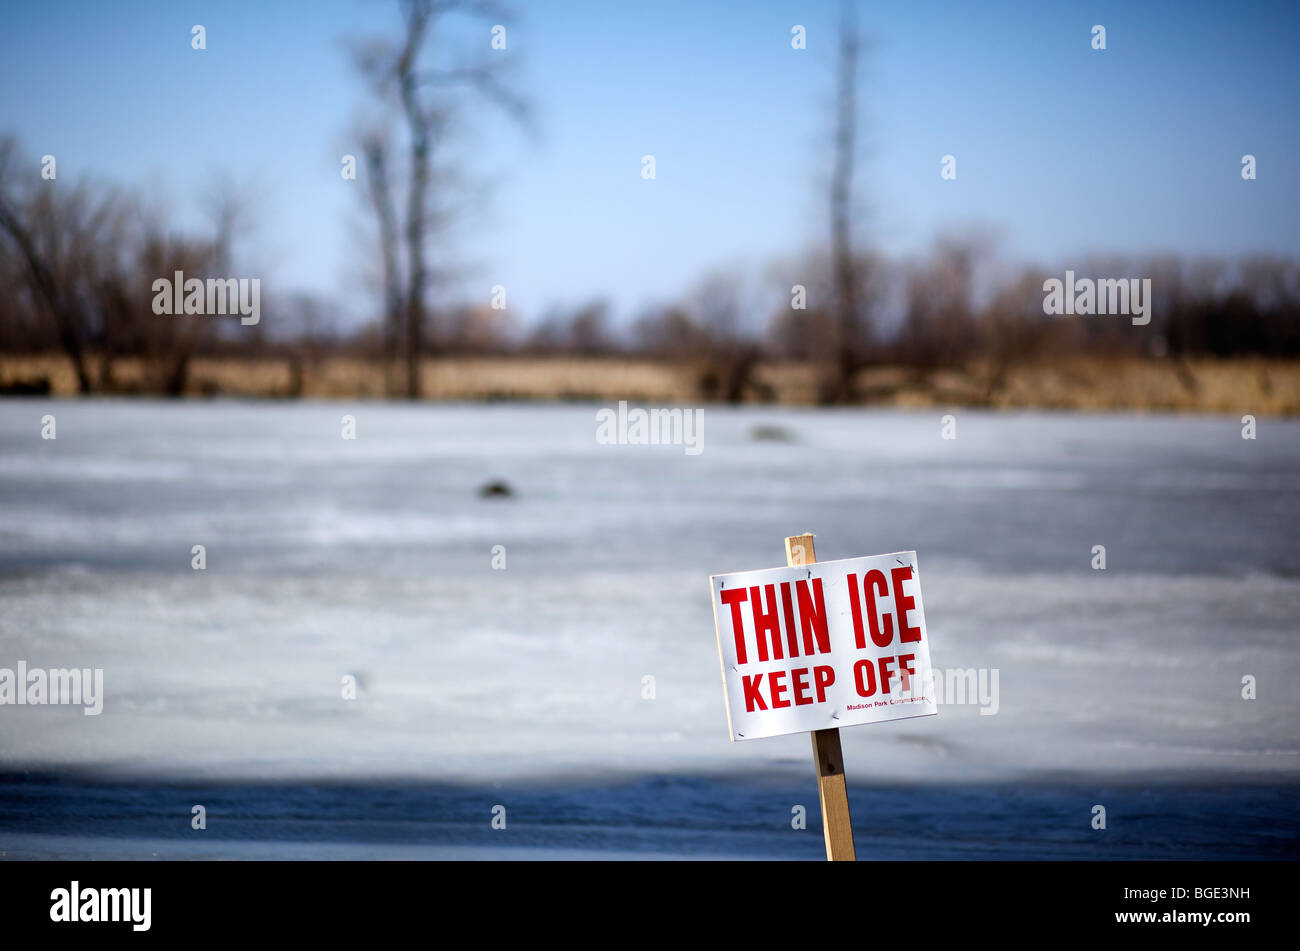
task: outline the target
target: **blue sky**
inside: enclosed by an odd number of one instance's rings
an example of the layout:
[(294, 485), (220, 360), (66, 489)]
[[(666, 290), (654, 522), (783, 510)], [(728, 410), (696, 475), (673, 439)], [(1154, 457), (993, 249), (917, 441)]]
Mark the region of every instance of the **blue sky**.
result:
[[(861, 88), (865, 151), (858, 179), (869, 213), (859, 220), (861, 238), (889, 254), (921, 252), (939, 231), (979, 222), (1001, 233), (1003, 256), (1064, 271), (1089, 252), (1300, 253), (1297, 33), (1300, 5), (1288, 3), (859, 3), (860, 21), (872, 44)], [(606, 297), (625, 318), (645, 303), (677, 297), (713, 268), (794, 255), (823, 239), (837, 4), (833, 2), (658, 2), (651, 4), (549, 0), (516, 4), (521, 16), (507, 24), (509, 49), (522, 60), (516, 82), (538, 103), (536, 139), (486, 114), (473, 124), (462, 150), (475, 174), (496, 186), (459, 233), (454, 258), (468, 267), (462, 292), (487, 299), (492, 284), (506, 284), (511, 308), (527, 323), (547, 307)], [(361, 231), (360, 183), (341, 180), (338, 157), (358, 150), (348, 131), (368, 101), (349, 64), (346, 38), (387, 32), (396, 21), (394, 0), (349, 0), (102, 3), (49, 1), (5, 12), (0, 44), (0, 132), (16, 132), (29, 156), (56, 155), (61, 181), (87, 176), (140, 187), (181, 224), (194, 223), (199, 197), (218, 174), (249, 184), (256, 198), (254, 251), (271, 286), (314, 290), (358, 309), (366, 302), (362, 276), (373, 249)], [(1242, 182), (1239, 161), (1247, 152), (1257, 155), (1259, 180)], [(190, 49), (190, 27), (199, 22), (207, 28), (207, 50)], [(957, 181), (939, 179), (942, 155), (957, 156)], [(808, 50), (790, 49), (793, 24), (807, 27)], [(655, 154), (658, 179), (641, 179), (640, 157)], [(1090, 28), (1107, 27), (1107, 50), (1090, 49)], [(463, 41), (488, 43), (486, 23)]]

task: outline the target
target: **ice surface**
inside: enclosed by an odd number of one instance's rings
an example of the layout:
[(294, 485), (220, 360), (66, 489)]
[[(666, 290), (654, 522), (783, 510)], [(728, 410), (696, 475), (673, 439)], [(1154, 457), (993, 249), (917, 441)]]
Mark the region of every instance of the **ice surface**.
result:
[[(1262, 420), (1257, 441), (1243, 441), (1235, 418), (958, 412), (958, 439), (941, 440), (939, 413), (706, 408), (703, 449), (596, 444), (595, 406), (415, 406), (376, 404), (65, 402), (10, 400), (0, 405), (0, 665), (103, 667), (107, 700), (99, 718), (61, 707), (0, 707), (0, 769), (197, 780), (396, 777), (469, 784), (669, 775), (773, 775), (806, 781), (812, 767), (806, 736), (729, 745), (707, 582), (711, 574), (784, 564), (783, 536), (812, 530), (822, 559), (916, 549), (935, 667), (999, 669), (998, 714), (947, 703), (937, 716), (842, 731), (850, 784), (1008, 782), (1030, 776), (1089, 782), (1170, 776), (1181, 782), (1295, 783), (1300, 772), (1300, 545), (1300, 423)], [(515, 498), (480, 500), (476, 489), (491, 478), (509, 482)], [(791, 431), (793, 443), (753, 440), (753, 427), (772, 423)], [(350, 673), (361, 681), (356, 702), (340, 699), (340, 679)], [(58, 440), (40, 439), (42, 414), (57, 415)], [(340, 439), (342, 414), (356, 415), (357, 440)], [(206, 545), (207, 571), (190, 569), (192, 545)], [(1258, 700), (1241, 699), (1241, 677), (1258, 677)], [(1096, 544), (1107, 546), (1107, 571), (1089, 567)], [(507, 569), (492, 569), (492, 546), (506, 546)], [(643, 676), (655, 677), (655, 700), (642, 699)]]

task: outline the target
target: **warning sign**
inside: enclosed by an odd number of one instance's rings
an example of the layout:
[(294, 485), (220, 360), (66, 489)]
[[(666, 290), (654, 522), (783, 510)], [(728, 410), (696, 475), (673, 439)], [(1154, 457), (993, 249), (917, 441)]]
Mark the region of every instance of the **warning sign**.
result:
[(729, 726), (734, 741), (937, 714), (916, 552), (898, 553), (712, 576), (711, 581), (716, 628)]

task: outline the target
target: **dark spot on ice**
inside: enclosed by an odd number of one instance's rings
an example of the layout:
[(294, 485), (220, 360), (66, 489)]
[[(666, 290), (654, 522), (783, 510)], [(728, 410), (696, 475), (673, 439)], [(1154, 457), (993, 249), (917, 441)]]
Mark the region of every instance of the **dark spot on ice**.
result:
[(794, 441), (792, 433), (786, 428), (778, 425), (768, 424), (761, 424), (753, 427), (750, 432), (751, 440), (758, 441), (789, 443)]
[(509, 498), (515, 495), (514, 491), (509, 484), (501, 480), (494, 480), (483, 484), (478, 490), (479, 497), (484, 499), (493, 498)]

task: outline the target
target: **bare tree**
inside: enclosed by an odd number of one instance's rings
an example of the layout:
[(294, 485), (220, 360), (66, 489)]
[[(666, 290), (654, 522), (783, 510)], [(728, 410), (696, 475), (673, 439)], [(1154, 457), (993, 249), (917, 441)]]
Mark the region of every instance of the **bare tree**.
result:
[(158, 223), (148, 223), (128, 269), (117, 281), (117, 296), (122, 303), (121, 324), (125, 336), (116, 350), (142, 358), (146, 369), (145, 389), (180, 397), (185, 391), (192, 361), (203, 342), (211, 339), (216, 328), (215, 322), (206, 318), (191, 319), (153, 315), (150, 286), (154, 279), (180, 271), (197, 276), (211, 270), (217, 255), (210, 241), (169, 235)]
[(843, 0), (837, 62), (834, 157), (830, 189), (831, 255), (835, 298), (837, 336), (835, 377), (823, 391), (823, 400), (829, 402), (851, 401), (854, 397), (853, 379), (862, 362), (862, 351), (869, 328), (862, 306), (861, 273), (853, 245), (854, 173), (857, 162), (857, 138), (858, 116), (857, 93), (859, 58), (862, 42), (858, 29), (854, 0)]
[(392, 394), (390, 372), (396, 360), (403, 319), (403, 296), (397, 219), (390, 183), (390, 146), (383, 132), (373, 131), (364, 137), (362, 145), (366, 166), (368, 199), (377, 221), (381, 260), (384, 307), (382, 333), (382, 352), (386, 392)]
[[(95, 318), (86, 277), (97, 269), (93, 256), (103, 242), (99, 234), (114, 213), (112, 197), (97, 201), (84, 185), (73, 186), (64, 193), (57, 192), (49, 182), (38, 182), (36, 187), (20, 191), (0, 190), (0, 234), (5, 240), (5, 250), (16, 257), (39, 312), (53, 323), (59, 344), (72, 363), (80, 393), (90, 393), (94, 387), (87, 352)], [(17, 161), (15, 144), (7, 139), (0, 147), (0, 181), (30, 181), (34, 173), (25, 179), (11, 168)]]
[(139, 357), (145, 369), (143, 389), (177, 396), (185, 390), (190, 363), (201, 342), (213, 334), (212, 321), (160, 317), (152, 312), (153, 280), (181, 271), (194, 275), (229, 265), (234, 237), (244, 219), (242, 202), (232, 194), (221, 196), (214, 206), (214, 234), (210, 239), (169, 235), (159, 220), (130, 195), (84, 182), (44, 181), (33, 172), (23, 175), (14, 171), (16, 147), (8, 141), (0, 149), (0, 252), (7, 260), (3, 272), (20, 274), (33, 310), (53, 331), (53, 339), (71, 362), (80, 393), (118, 390), (113, 364), (121, 356)]
[(632, 328), (633, 350), (661, 358), (680, 360), (692, 359), (707, 351), (712, 342), (707, 329), (701, 326), (693, 314), (684, 305), (669, 305), (652, 308), (639, 315)]
[(935, 241), (929, 259), (906, 266), (904, 281), (904, 320), (898, 340), (899, 354), (910, 363), (926, 366), (957, 365), (977, 351), (981, 342), (980, 316), (975, 305), (978, 279), (992, 254), (992, 238), (977, 228), (942, 235)]
[[(500, 107), (515, 118), (526, 122), (529, 107), (500, 79), (504, 58), (490, 53), (467, 65), (427, 67), (424, 62), (438, 39), (441, 20), (456, 12), (488, 22), (499, 22), (507, 12), (499, 5), (482, 0), (400, 0), (402, 32), (398, 40), (378, 40), (365, 45), (356, 52), (356, 65), (377, 97), (396, 108), (405, 125), (408, 155), (404, 175), (405, 213), (399, 228), (396, 213), (398, 202), (389, 152), (381, 140), (372, 138), (363, 144), (368, 174), (381, 176), (369, 184), (370, 201), (379, 223), (385, 287), (385, 319), (392, 322), (401, 314), (406, 371), (405, 394), (413, 400), (420, 396), (420, 361), (427, 344), (427, 296), (437, 272), (430, 265), (432, 237), (440, 223), (434, 207), (433, 190), (446, 164), (439, 158), (457, 110), (457, 92), (465, 90)], [(396, 262), (399, 243), (404, 253), (404, 269)], [(399, 298), (395, 290), (404, 276)]]
[(751, 323), (763, 310), (764, 296), (758, 283), (746, 279), (747, 275), (733, 269), (712, 272), (703, 279), (690, 296), (689, 307), (703, 333), (704, 343), (700, 351), (705, 360), (701, 381), (701, 392), (707, 398), (739, 404), (751, 390), (756, 390), (754, 374), (763, 350)]

